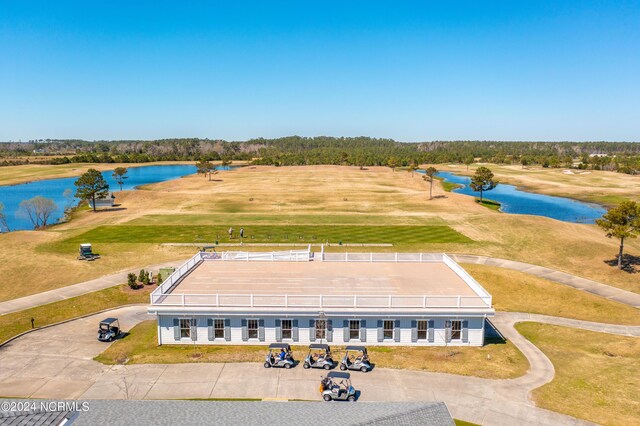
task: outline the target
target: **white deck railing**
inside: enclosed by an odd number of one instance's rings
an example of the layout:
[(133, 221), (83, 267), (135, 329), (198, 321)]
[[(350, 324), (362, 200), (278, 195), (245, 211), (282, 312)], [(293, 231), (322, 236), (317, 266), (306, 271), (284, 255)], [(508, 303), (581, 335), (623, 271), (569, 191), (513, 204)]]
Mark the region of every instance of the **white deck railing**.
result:
[(339, 308), (417, 308), (423, 309), (432, 308), (483, 308), (492, 306), (486, 304), (484, 298), (475, 296), (421, 296), (353, 295), (277, 295), (255, 294), (182, 294), (152, 294), (152, 304), (157, 306), (206, 307), (218, 307), (227, 308), (240, 307), (263, 308), (306, 308), (310, 309)]
[(202, 256), (206, 253), (198, 252), (191, 258), (186, 262), (178, 268), (166, 279), (163, 282), (160, 286), (151, 293), (151, 302), (153, 305), (153, 295), (160, 294), (164, 294), (169, 293), (172, 287), (195, 266), (202, 261)]
[(415, 262), (419, 263), (438, 262), (442, 262), (444, 254), (440, 253), (368, 253), (351, 253), (347, 252), (337, 253), (328, 253), (321, 251), (317, 259), (326, 262)]
[(464, 280), (466, 284), (470, 286), (473, 291), (479, 296), (483, 298), (489, 305), (493, 301), (491, 296), (472, 276), (448, 256), (446, 254), (442, 254), (442, 261), (460, 277)]
[[(325, 253), (323, 247), (315, 260), (310, 245), (307, 250), (296, 250), (272, 252), (242, 252), (236, 251), (217, 253), (198, 252), (173, 273), (155, 290), (151, 294), (151, 304), (168, 306), (250, 307), (345, 308), (445, 308), (492, 307), (492, 297), (479, 283), (453, 260), (443, 253)], [(424, 263), (443, 262), (467, 284), (478, 296), (386, 296), (358, 295), (338, 296), (308, 295), (264, 295), (246, 294), (242, 295), (222, 294), (174, 294), (171, 289), (198, 264), (203, 261), (276, 261), (291, 262), (310, 261), (313, 260), (327, 262), (411, 262)]]
[(312, 257), (311, 247), (310, 246), (305, 250), (295, 250), (272, 252), (256, 252), (234, 251), (228, 251), (220, 253), (203, 253), (203, 260), (210, 260), (233, 261), (296, 261), (310, 261)]
[(235, 251), (218, 253), (214, 252), (199, 252), (178, 268), (156, 289), (151, 293), (151, 304), (156, 304), (158, 300), (165, 297), (170, 293), (172, 288), (198, 264), (203, 261), (306, 261), (310, 261), (313, 255), (310, 246), (305, 250), (296, 250), (273, 252), (245, 252)]

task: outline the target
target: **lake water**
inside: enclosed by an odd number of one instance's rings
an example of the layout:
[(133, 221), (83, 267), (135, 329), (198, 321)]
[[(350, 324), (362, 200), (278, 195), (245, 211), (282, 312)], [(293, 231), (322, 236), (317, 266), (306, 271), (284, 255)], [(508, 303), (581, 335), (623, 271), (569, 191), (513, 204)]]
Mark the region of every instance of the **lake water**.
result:
[[(592, 224), (607, 211), (601, 206), (566, 198), (546, 195), (523, 191), (512, 185), (500, 183), (496, 188), (483, 194), (483, 198), (493, 200), (501, 203), (501, 212), (513, 214), (523, 214), (543, 216), (567, 222)], [(470, 177), (457, 175), (450, 172), (439, 172), (437, 176), (442, 177), (445, 181), (463, 185), (463, 187), (454, 190), (454, 192), (472, 196), (479, 197), (479, 193), (473, 191), (469, 185)]]
[[(20, 202), (37, 196), (41, 196), (52, 199), (57, 205), (57, 209), (48, 223), (54, 223), (64, 217), (64, 209), (75, 205), (80, 201), (72, 197), (76, 189), (73, 183), (78, 179), (76, 177), (45, 180), (7, 186), (0, 186), (0, 201), (5, 205), (4, 209), (8, 224), (11, 230), (17, 230), (34, 229), (28, 218), (20, 217), (18, 212)], [(127, 174), (128, 178), (124, 180), (123, 190), (131, 190), (143, 185), (161, 182), (175, 179), (188, 175), (196, 173), (196, 165), (156, 165), (153, 166), (130, 167)], [(115, 192), (119, 191), (120, 187), (112, 177), (112, 170), (101, 172), (109, 185), (110, 191)], [(65, 197), (65, 190), (71, 190), (70, 196)], [(223, 168), (228, 170), (234, 166)]]

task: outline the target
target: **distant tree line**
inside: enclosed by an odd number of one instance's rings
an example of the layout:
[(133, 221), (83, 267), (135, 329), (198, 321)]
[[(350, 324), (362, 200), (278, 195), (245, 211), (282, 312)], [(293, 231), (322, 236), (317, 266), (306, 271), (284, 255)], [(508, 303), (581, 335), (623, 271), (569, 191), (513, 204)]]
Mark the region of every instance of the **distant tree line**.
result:
[(76, 163), (141, 163), (157, 161), (247, 161), (259, 165), (274, 165), (278, 166), (331, 164), (336, 165), (410, 167), (419, 164), (460, 163), (484, 162), (502, 164), (538, 165), (544, 167), (559, 167), (617, 171), (632, 174), (640, 173), (640, 142), (512, 142), (476, 141), (447, 141), (404, 143), (388, 139), (380, 139), (365, 137), (344, 138), (330, 137), (307, 137), (291, 136), (274, 139), (253, 139), (241, 142), (203, 139), (168, 139), (147, 141), (135, 140), (102, 141), (62, 140), (41, 140), (26, 142), (0, 142), (0, 165), (36, 163), (53, 164)]

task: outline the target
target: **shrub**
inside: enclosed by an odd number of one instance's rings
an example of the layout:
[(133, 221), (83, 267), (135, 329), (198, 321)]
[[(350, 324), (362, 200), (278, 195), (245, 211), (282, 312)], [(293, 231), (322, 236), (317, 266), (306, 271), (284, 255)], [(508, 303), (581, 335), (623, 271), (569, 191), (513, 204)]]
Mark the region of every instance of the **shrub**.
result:
[(145, 281), (145, 276), (147, 276), (147, 275), (144, 269), (141, 269), (138, 276), (138, 281), (142, 283), (146, 282)]
[(136, 275), (133, 273), (129, 273), (128, 276), (128, 283), (127, 281), (128, 286), (132, 289), (136, 289), (138, 288), (137, 279)]

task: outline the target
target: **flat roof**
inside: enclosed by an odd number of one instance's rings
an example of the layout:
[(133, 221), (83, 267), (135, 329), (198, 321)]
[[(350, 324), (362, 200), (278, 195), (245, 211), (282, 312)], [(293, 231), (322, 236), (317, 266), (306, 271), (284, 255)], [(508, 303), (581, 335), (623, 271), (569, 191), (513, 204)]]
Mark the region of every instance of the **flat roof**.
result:
[(477, 296), (473, 289), (444, 262), (405, 263), (387, 262), (282, 262), (204, 261), (189, 272), (172, 290), (170, 294), (217, 294), (322, 295), (363, 295), (376, 296), (399, 295), (458, 296)]
[(308, 249), (279, 252), (249, 252), (197, 253), (170, 276), (151, 295), (151, 306), (148, 312), (210, 312), (211, 307), (222, 311), (246, 312), (248, 307), (253, 312), (280, 312), (284, 309), (288, 312), (324, 311), (337, 313), (342, 312), (421, 312), (428, 310), (433, 314), (456, 311), (482, 315), (493, 313), (491, 296), (465, 271), (445, 254), (403, 253), (345, 253), (328, 256), (324, 252), (314, 253)]

